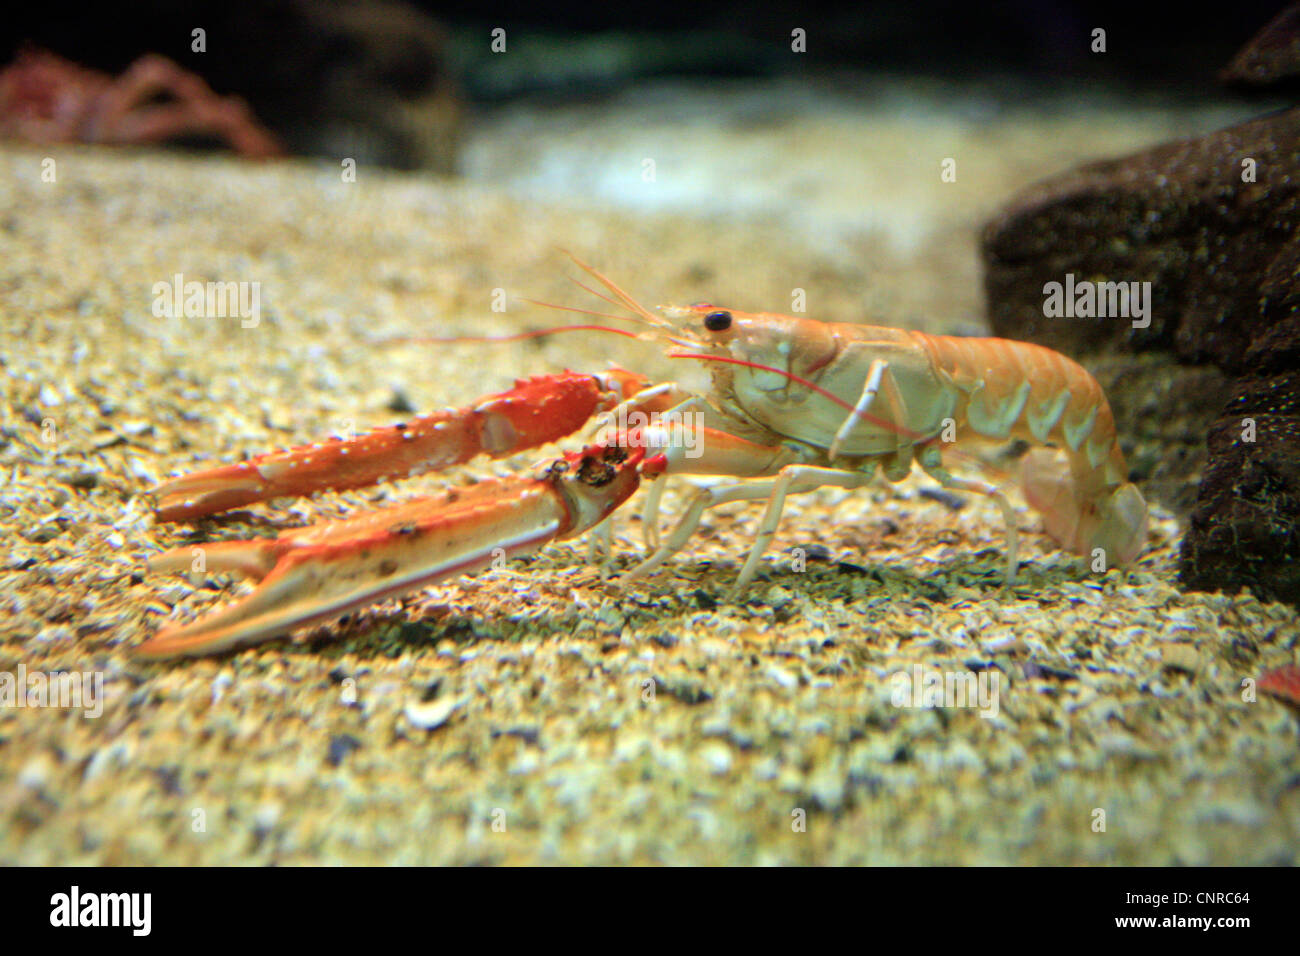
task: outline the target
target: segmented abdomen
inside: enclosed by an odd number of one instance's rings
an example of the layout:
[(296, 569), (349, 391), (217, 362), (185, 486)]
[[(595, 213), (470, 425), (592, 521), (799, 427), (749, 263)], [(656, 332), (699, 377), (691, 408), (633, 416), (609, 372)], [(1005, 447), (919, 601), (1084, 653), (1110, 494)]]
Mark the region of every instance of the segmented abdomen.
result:
[(1099, 567), (1130, 565), (1145, 549), (1147, 533), (1147, 506), (1139, 490), (1129, 481), (1111, 409), (1099, 384), (1084, 368), (1059, 353), (1041, 346), (1004, 339), (917, 335), (937, 369), (942, 370), (966, 398), (963, 424), (978, 435), (998, 439), (1017, 437), (1057, 446), (1059, 451), (1033, 450), (1022, 459), (1022, 485), (1027, 500), (1043, 517), (1046, 532), (1066, 549), (1105, 560)]
[(966, 397), (965, 422), (977, 435), (997, 439), (1020, 437), (1038, 444), (1053, 444), (1068, 452), (1076, 480), (1086, 477), (1094, 492), (1126, 481), (1126, 468), (1118, 442), (1112, 410), (1100, 385), (1086, 369), (1062, 354), (1042, 346), (999, 338), (971, 338), (915, 333), (935, 364), (947, 374)]

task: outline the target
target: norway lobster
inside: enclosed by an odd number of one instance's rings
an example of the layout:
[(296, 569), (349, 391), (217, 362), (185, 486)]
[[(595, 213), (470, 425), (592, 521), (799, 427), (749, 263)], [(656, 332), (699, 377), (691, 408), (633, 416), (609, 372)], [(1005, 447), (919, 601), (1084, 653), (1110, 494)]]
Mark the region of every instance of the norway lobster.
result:
[[(733, 595), (754, 579), (789, 495), (827, 486), (861, 488), (880, 470), (891, 482), (903, 479), (915, 463), (945, 487), (976, 492), (998, 503), (1006, 524), (1006, 579), (1013, 580), (1018, 566), (1017, 524), (1011, 504), (996, 484), (951, 474), (941, 458), (944, 447), (1019, 438), (1036, 447), (1023, 457), (1023, 486), (1028, 502), (1043, 515), (1046, 532), (1066, 550), (1101, 557), (1106, 565), (1126, 566), (1140, 554), (1146, 541), (1147, 504), (1128, 478), (1111, 410), (1099, 383), (1081, 366), (1048, 348), (1005, 339), (955, 337), (765, 313), (746, 313), (707, 304), (648, 311), (602, 274), (575, 259), (610, 295), (578, 285), (629, 314), (587, 313), (637, 322), (646, 329), (634, 335), (671, 344), (670, 356), (705, 362), (712, 375), (708, 396), (691, 395), (673, 382), (651, 386), (643, 377), (616, 368), (597, 376), (569, 372), (519, 381), (514, 389), (465, 408), (438, 412), (342, 441), (303, 446), (173, 479), (155, 490), (159, 520), (189, 519), (270, 498), (357, 486), (463, 463), (482, 453), (499, 457), (560, 439), (581, 429), (595, 415), (643, 412), (643, 423), (610, 431), (583, 450), (545, 464), (531, 477), (496, 480), (345, 520), (286, 532), (274, 539), (207, 545), (208, 569), (241, 572), (262, 580), (249, 596), (191, 624), (166, 627), (136, 651), (153, 658), (211, 653), (266, 640), (309, 623), (484, 566), (497, 554), (519, 556), (600, 526), (649, 478), (644, 528), (652, 553), (626, 576), (644, 576), (685, 546), (707, 508), (735, 500), (767, 500), (759, 531), (738, 576)], [(735, 479), (698, 490), (667, 537), (658, 536), (658, 506), (666, 475), (707, 475)], [(697, 442), (687, 443), (663, 422), (692, 408), (704, 414)], [(190, 547), (165, 553), (149, 563), (152, 570), (188, 570)]]

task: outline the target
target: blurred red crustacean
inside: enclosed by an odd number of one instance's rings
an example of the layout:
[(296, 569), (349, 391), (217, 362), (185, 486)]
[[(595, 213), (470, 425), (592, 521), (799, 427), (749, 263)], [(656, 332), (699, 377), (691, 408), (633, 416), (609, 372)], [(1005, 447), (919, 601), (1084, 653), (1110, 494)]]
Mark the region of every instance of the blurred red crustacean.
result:
[(268, 158), (286, 155), (286, 149), (272, 133), (259, 124), (246, 104), (239, 97), (217, 95), (201, 78), (161, 55), (149, 54), (138, 59), (119, 77), (83, 67), (46, 50), (30, 48), (21, 51), (14, 62), (0, 71), (0, 137), (42, 144), (64, 143), (151, 144), (189, 136), (213, 137), (227, 144), (238, 153), (249, 158)]

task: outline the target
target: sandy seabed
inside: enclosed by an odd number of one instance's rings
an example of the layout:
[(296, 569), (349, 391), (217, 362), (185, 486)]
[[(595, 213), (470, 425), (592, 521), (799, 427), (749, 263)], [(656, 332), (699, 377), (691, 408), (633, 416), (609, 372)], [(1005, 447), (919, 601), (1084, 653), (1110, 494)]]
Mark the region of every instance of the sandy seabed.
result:
[[(739, 604), (723, 598), (756, 528), (758, 505), (718, 508), (676, 563), (622, 593), (603, 581), (582, 540), (555, 545), (534, 558), (419, 592), (285, 640), (216, 659), (145, 665), (128, 652), (166, 621), (207, 611), (242, 588), (223, 577), (145, 575), (145, 560), (165, 547), (260, 534), (398, 500), (411, 492), (520, 470), (549, 452), (359, 491), (258, 507), (195, 527), (155, 525), (145, 492), (164, 475), (404, 417), (393, 409), (461, 405), (527, 374), (620, 362), (659, 378), (704, 379), (645, 344), (596, 335), (557, 336), (525, 344), (391, 345), (387, 336), (499, 334), (564, 321), (514, 296), (588, 306), (557, 246), (583, 254), (648, 304), (702, 300), (786, 312), (792, 286), (810, 289), (809, 311), (839, 321), (875, 317), (934, 330), (980, 323), (972, 234), (910, 253), (886, 242), (818, 251), (781, 223), (749, 222), (741, 229), (677, 211), (629, 211), (519, 196), (518, 190), (370, 172), (345, 185), (334, 168), (304, 163), (252, 166), (224, 158), (58, 149), (56, 183), (41, 182), (43, 152), (9, 146), (0, 153), (0, 671), (101, 673), (103, 712), (92, 720), (76, 709), (0, 707), (0, 863), (843, 863), (1294, 864), (1300, 861), (1300, 750), (1295, 719), (1273, 701), (1243, 701), (1242, 680), (1296, 659), (1296, 611), (1244, 595), (1182, 593), (1175, 581), (1178, 523), (1156, 508), (1150, 548), (1134, 569), (1095, 574), (1053, 546), (1021, 503), (1023, 576), (1010, 591), (999, 586), (1003, 537), (995, 507), (928, 498), (926, 478), (854, 493), (826, 491), (793, 500), (759, 579)], [(259, 282), (261, 319), (155, 317), (152, 288), (180, 273), (187, 279)], [(974, 671), (998, 682), (997, 712), (895, 706), (895, 675)], [(641, 534), (631, 515), (616, 526), (619, 570), (635, 562)], [(970, 227), (995, 198), (973, 194), (953, 223)], [(512, 296), (506, 314), (490, 309), (497, 288)]]

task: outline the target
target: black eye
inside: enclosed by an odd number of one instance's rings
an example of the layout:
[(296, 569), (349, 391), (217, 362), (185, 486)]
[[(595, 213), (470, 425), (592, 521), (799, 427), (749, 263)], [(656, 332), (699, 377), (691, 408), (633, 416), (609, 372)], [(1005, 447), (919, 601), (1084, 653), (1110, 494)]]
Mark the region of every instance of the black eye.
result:
[(732, 320), (732, 314), (726, 311), (716, 311), (708, 313), (704, 317), (704, 327), (710, 331), (717, 332), (725, 331), (730, 328)]

